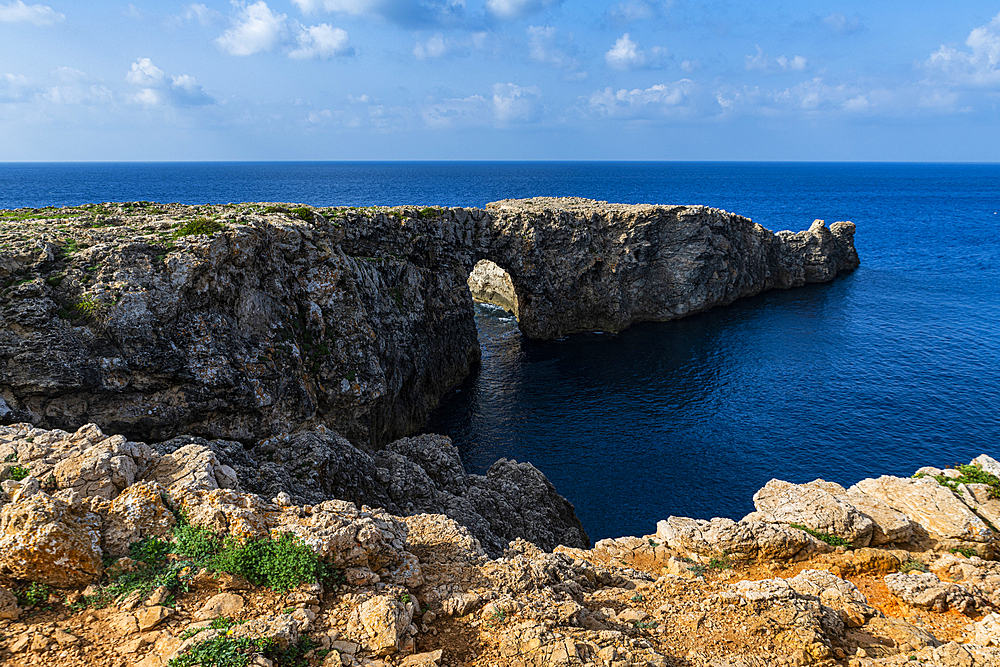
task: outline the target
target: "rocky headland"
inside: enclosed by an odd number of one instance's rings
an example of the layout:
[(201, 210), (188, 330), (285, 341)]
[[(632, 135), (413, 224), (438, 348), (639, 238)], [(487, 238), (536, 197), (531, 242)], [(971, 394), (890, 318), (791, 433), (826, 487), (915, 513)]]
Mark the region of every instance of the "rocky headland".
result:
[(826, 281), (858, 265), (853, 224), (815, 222), (806, 232), (775, 234), (741, 216), (705, 207), (617, 205), (578, 199), (536, 199), (493, 203), (484, 208), (327, 208), (258, 204), (188, 206), (139, 203), (0, 212), (0, 473), (0, 660), (3, 664), (170, 665), (526, 665), (571, 664), (615, 665), (927, 664), (994, 664), (1000, 570), (994, 570), (999, 463), (986, 456), (959, 470), (922, 470), (918, 479), (876, 478), (847, 489), (820, 480), (804, 486), (773, 480), (755, 496), (756, 512), (740, 521), (666, 518), (653, 534), (591, 543), (572, 507), (532, 465), (501, 459), (483, 475), (469, 475), (447, 437), (415, 434), (440, 398), (479, 362), (472, 294), (513, 311), (524, 334), (538, 339), (673, 319), (764, 291)]

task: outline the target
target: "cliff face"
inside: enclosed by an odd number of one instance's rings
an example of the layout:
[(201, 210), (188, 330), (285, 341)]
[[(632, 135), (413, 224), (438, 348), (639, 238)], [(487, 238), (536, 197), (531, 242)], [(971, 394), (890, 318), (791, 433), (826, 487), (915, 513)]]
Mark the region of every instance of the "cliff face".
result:
[(775, 234), (739, 216), (703, 207), (624, 206), (577, 199), (501, 201), (482, 209), (287, 209), (264, 205), (188, 206), (138, 204), (61, 210), (59, 219), (7, 215), (0, 230), (0, 419), (73, 430), (88, 421), (135, 439), (162, 440), (182, 434), (253, 442), (320, 422), (373, 449), (420, 428), (442, 395), (466, 376), (480, 357), (467, 278), (476, 262), (487, 258), (506, 270), (516, 298), (520, 328), (529, 337), (549, 338), (586, 330), (617, 331), (639, 321), (672, 319), (768, 289), (831, 279), (840, 271), (857, 266), (852, 223), (814, 224), (808, 232)]
[[(672, 320), (773, 288), (788, 288), (832, 280), (838, 273), (860, 265), (853, 243), (854, 224), (838, 221), (829, 228), (817, 220), (805, 233), (772, 232), (742, 216), (702, 206), (621, 205), (574, 198), (537, 198), (525, 200), (506, 200), (488, 205), (494, 228), (494, 244), (485, 254), (509, 273), (517, 299), (519, 328), (531, 338), (552, 338), (584, 330), (620, 331), (637, 322)], [(469, 283), (481, 300), (497, 303), (488, 293), (505, 293), (503, 284), (484, 271), (481, 291)]]

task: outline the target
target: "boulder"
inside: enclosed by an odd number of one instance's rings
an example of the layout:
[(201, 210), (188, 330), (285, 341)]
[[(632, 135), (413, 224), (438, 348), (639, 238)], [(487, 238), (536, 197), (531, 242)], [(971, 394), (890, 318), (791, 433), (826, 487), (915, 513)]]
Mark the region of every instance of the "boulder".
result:
[(127, 488), (110, 503), (97, 499), (91, 501), (90, 507), (102, 516), (102, 544), (104, 552), (113, 556), (126, 556), (129, 552), (129, 546), (148, 537), (168, 538), (177, 520), (164, 502), (165, 490), (156, 482), (139, 482)]
[(833, 551), (831, 547), (804, 532), (785, 525), (750, 521), (736, 522), (730, 519), (722, 518), (703, 520), (672, 516), (657, 523), (656, 538), (672, 549), (693, 554), (708, 555), (731, 555), (737, 558), (771, 559), (786, 560), (817, 553)]
[(941, 581), (936, 574), (928, 573), (890, 574), (885, 577), (885, 583), (890, 592), (912, 606), (942, 612), (952, 608), (964, 614), (974, 612), (978, 606), (976, 596), (961, 585)]
[(883, 476), (876, 479), (863, 479), (851, 488), (882, 501), (891, 508), (904, 513), (934, 542), (944, 542), (943, 547), (955, 543), (967, 542), (988, 543), (995, 537), (993, 532), (982, 519), (978, 516), (948, 488), (929, 477), (917, 478), (901, 478), (890, 476)]
[(212, 620), (221, 617), (226, 617), (231, 618), (243, 610), (245, 603), (243, 597), (230, 593), (220, 593), (207, 600), (203, 606), (196, 612), (194, 617), (196, 621)]
[(99, 518), (93, 513), (72, 511), (66, 503), (42, 492), (29, 498), (5, 505), (0, 511), (0, 570), (14, 577), (60, 587), (84, 586), (98, 577), (102, 571)]
[(348, 623), (347, 630), (350, 635), (355, 638), (369, 651), (378, 656), (387, 656), (401, 651), (406, 643), (407, 631), (412, 619), (414, 608), (412, 603), (406, 604), (385, 595), (377, 595), (362, 603), (353, 611)]
[(843, 538), (855, 546), (867, 546), (872, 539), (873, 523), (870, 518), (836, 495), (823, 488), (823, 480), (804, 485), (794, 484), (773, 478), (752, 497), (758, 511), (755, 519), (771, 523), (800, 524), (814, 530)]

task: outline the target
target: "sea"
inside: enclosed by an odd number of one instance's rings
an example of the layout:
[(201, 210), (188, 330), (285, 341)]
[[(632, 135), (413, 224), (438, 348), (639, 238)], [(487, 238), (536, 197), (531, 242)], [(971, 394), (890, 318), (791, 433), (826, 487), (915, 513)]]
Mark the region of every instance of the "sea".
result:
[(451, 436), (470, 472), (484, 474), (499, 457), (534, 463), (573, 504), (591, 538), (650, 534), (668, 515), (739, 518), (753, 510), (752, 495), (772, 477), (799, 483), (821, 478), (848, 486), (862, 478), (886, 474), (908, 476), (921, 466), (966, 463), (979, 454), (1000, 455), (1000, 164), (633, 162), (495, 162), (283, 163), (0, 163), (0, 209), (135, 200), (199, 204), (250, 201), (294, 202), (320, 206), (417, 204), (473, 207), (504, 198), (574, 196), (624, 203), (703, 204), (739, 213), (773, 230), (804, 230), (816, 219), (854, 221), (862, 267), (829, 283), (766, 293), (674, 322), (638, 324), (618, 334), (594, 332), (544, 342), (525, 340), (512, 316), (493, 306), (477, 306), (476, 317), (483, 354), (481, 368), (444, 398), (424, 429)]

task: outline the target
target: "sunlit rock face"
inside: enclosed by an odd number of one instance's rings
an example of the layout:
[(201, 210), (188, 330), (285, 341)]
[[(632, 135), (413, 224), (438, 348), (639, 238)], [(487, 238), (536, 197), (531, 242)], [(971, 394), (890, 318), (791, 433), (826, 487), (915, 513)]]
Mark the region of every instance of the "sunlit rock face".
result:
[(480, 259), (494, 262), (525, 336), (544, 339), (590, 330), (618, 331), (638, 321), (674, 319), (765, 290), (827, 280), (858, 265), (851, 223), (813, 224), (807, 232), (775, 234), (741, 216), (701, 206), (626, 206), (576, 198), (497, 201), (483, 209), (448, 208), (293, 209), (260, 205), (123, 207), (61, 219), (4, 222), (7, 245), (0, 257), (0, 413), (0, 420), (74, 430), (89, 421), (133, 439), (160, 441), (182, 434), (253, 442), (315, 424), (326, 424), (359, 445), (374, 449), (421, 428), (443, 394), (467, 376), (480, 357), (468, 279)]

